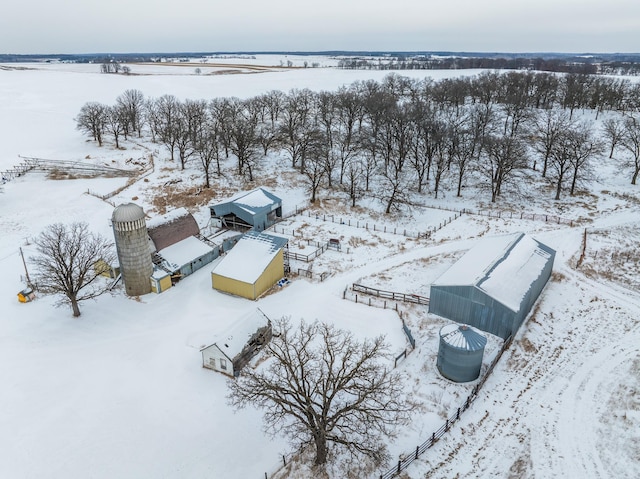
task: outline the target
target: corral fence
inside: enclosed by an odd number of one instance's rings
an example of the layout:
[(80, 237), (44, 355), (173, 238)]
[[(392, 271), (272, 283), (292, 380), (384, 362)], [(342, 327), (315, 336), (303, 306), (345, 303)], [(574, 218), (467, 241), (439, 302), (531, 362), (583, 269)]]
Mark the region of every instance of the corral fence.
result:
[(401, 455), (396, 465), (386, 472), (379, 475), (379, 479), (389, 479), (395, 477), (435, 444), (440, 438), (450, 430), (452, 425), (458, 421), (463, 413), (468, 409), (476, 398), (480, 390), (483, 386), (503, 354), (510, 346), (512, 341), (512, 336), (509, 336), (505, 341), (496, 356), (492, 361), (483, 376), (474, 387), (469, 395), (464, 402), (445, 422), (440, 428), (433, 432), (429, 438), (410, 452)]
[(575, 224), (574, 220), (560, 217), (554, 215), (522, 212), (485, 210), (476, 210), (464, 209), (463, 212), (470, 215), (486, 216), (492, 218), (519, 219), (523, 219), (537, 221), (541, 221), (556, 224), (564, 224), (573, 227)]
[[(433, 233), (439, 230), (462, 216), (463, 211), (452, 210), (444, 208), (425, 206), (425, 207), (454, 212), (454, 214), (438, 224), (431, 227), (425, 231), (412, 231), (402, 227), (387, 225), (380, 225), (370, 221), (339, 217), (332, 214), (322, 214), (309, 212), (310, 203), (304, 203), (306, 204), (296, 205), (294, 209), (282, 215), (278, 220), (278, 223), (286, 219), (299, 215), (304, 215), (305, 211), (307, 217), (326, 222), (330, 222), (350, 227), (361, 228), (375, 232), (389, 233), (406, 237), (420, 239), (429, 239)], [(291, 236), (297, 236), (295, 229), (290, 229), (291, 233), (287, 233), (284, 227), (280, 227), (282, 234), (291, 234)], [(274, 225), (274, 231), (278, 232)]]
[(298, 268), (296, 273), (300, 276), (303, 276), (307, 278), (312, 279), (316, 278), (320, 280), (320, 282), (323, 282), (326, 278), (330, 276), (332, 274), (328, 271), (324, 271), (320, 273), (316, 273), (310, 270), (306, 269)]
[[(299, 253), (286, 250), (284, 251), (285, 259), (291, 259), (305, 262), (309, 262), (316, 258), (328, 250), (333, 249), (337, 251), (341, 251), (340, 248), (336, 248), (332, 242), (330, 241), (326, 243), (321, 243), (310, 240), (307, 240), (307, 245), (316, 247), (316, 250), (306, 255)], [(274, 231), (277, 232), (277, 229), (274, 228)], [(347, 254), (349, 251), (347, 248)]]
[(354, 292), (358, 292), (380, 298), (389, 299), (393, 301), (397, 301), (418, 304), (425, 305), (429, 305), (429, 298), (411, 293), (403, 293), (381, 290), (376, 288), (368, 287), (360, 284), (352, 283), (352, 289)]
[(94, 176), (133, 177), (141, 173), (141, 170), (135, 169), (121, 169), (103, 165), (97, 165), (80, 161), (66, 160), (54, 160), (41, 158), (20, 156), (22, 163), (10, 170), (2, 172), (3, 177), (11, 177), (20, 176), (29, 171), (60, 172)]

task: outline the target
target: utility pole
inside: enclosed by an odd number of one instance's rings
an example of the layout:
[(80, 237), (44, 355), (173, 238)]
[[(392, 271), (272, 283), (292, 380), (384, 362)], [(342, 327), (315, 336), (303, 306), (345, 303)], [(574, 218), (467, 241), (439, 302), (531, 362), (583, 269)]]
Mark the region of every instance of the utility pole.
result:
[(30, 279), (26, 263), (23, 252), (21, 246), (19, 249), (22, 260), (24, 267), (26, 276), (27, 284), (29, 287), (33, 288), (33, 286)]

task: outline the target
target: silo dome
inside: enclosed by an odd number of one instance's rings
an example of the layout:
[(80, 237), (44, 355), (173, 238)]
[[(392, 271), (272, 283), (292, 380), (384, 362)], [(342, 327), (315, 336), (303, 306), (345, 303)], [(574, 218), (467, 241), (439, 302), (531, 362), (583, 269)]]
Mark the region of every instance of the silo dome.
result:
[(114, 210), (112, 216), (112, 222), (116, 222), (120, 223), (125, 222), (133, 222), (145, 218), (143, 208), (133, 203), (127, 203), (118, 206)]
[(484, 351), (487, 341), (486, 337), (472, 327), (466, 325), (450, 324), (440, 329), (440, 341), (437, 362), (437, 367), (443, 376), (455, 382), (466, 382), (476, 380), (480, 373)]
[(133, 203), (128, 203), (116, 207), (112, 215), (112, 223), (121, 273), (126, 293), (131, 296), (146, 294), (151, 292), (151, 276), (153, 272), (153, 265), (149, 247), (148, 233), (143, 208)]

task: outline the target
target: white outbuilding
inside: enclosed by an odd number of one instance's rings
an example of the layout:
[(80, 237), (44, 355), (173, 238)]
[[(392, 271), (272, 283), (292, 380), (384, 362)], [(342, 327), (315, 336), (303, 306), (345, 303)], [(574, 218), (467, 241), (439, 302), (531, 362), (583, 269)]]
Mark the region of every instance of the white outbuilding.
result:
[(272, 339), (272, 327), (271, 322), (259, 309), (249, 315), (242, 318), (235, 323), (227, 330), (217, 335), (213, 343), (201, 349), (203, 367), (217, 371), (232, 377), (237, 377), (250, 360)]

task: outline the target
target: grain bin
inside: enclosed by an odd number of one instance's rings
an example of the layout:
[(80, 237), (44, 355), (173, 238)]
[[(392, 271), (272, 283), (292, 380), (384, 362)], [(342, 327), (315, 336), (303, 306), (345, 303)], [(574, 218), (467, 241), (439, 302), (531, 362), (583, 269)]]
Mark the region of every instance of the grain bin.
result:
[(126, 294), (130, 296), (135, 296), (150, 293), (151, 289), (150, 277), (153, 273), (153, 267), (145, 218), (143, 208), (133, 203), (128, 203), (117, 206), (112, 215), (112, 223), (122, 278), (124, 282)]
[(441, 328), (439, 349), (437, 359), (437, 366), (441, 374), (446, 378), (456, 382), (465, 382), (472, 381), (478, 378), (481, 368), (484, 350), (487, 341), (486, 337), (470, 326), (466, 325), (451, 324)]

